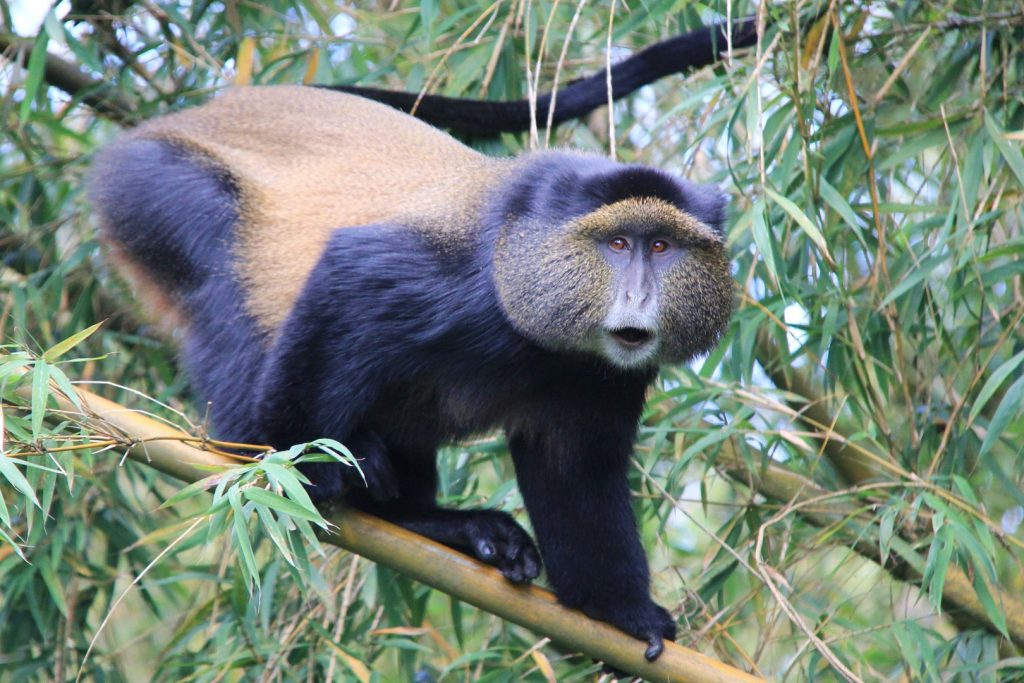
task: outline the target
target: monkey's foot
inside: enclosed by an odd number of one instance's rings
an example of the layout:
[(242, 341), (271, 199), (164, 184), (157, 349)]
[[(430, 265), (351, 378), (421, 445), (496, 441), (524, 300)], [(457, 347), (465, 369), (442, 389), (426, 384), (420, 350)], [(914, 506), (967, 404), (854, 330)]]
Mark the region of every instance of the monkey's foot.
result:
[(508, 580), (517, 583), (529, 582), (539, 576), (541, 565), (540, 556), (531, 538), (509, 514), (494, 510), (455, 510), (398, 502), (384, 504), (361, 504), (364, 509), (414, 532), (446, 545), (499, 569)]
[(582, 606), (581, 610), (589, 616), (610, 623), (626, 633), (648, 644), (643, 656), (649, 661), (654, 661), (664, 651), (664, 640), (675, 641), (677, 626), (675, 619), (662, 607), (648, 600), (645, 604), (616, 608)]
[(459, 545), (474, 557), (499, 569), (508, 580), (517, 583), (526, 583), (538, 577), (541, 567), (540, 556), (531, 538), (511, 516), (502, 511), (467, 511), (462, 531), (465, 540)]

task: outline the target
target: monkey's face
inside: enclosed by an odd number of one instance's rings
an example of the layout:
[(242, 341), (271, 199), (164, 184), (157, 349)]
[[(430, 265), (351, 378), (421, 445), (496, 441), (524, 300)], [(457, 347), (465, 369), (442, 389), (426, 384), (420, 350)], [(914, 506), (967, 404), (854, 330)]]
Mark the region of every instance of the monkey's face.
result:
[(726, 327), (733, 307), (733, 286), (721, 238), (714, 230), (662, 200), (628, 199), (611, 204), (559, 226), (542, 225), (539, 221), (511, 224), (500, 237), (495, 256), (495, 277), (501, 304), (515, 329), (545, 348), (595, 353), (611, 364), (624, 369), (644, 368), (663, 363), (682, 362), (711, 349)]

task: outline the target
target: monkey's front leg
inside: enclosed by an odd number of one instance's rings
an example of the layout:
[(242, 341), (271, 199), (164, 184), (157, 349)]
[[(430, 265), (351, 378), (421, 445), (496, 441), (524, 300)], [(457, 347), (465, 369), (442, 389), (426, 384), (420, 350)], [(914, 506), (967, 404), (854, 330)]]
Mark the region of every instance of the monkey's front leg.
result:
[(562, 603), (615, 626), (648, 644), (645, 655), (648, 660), (656, 659), (663, 651), (663, 639), (675, 640), (676, 622), (666, 610), (652, 601), (649, 595), (649, 570), (630, 505), (626, 469), (628, 465), (629, 441), (618, 434), (603, 435), (592, 432), (573, 443), (556, 443), (556, 435), (531, 436), (520, 433), (511, 435), (509, 445), (515, 464), (518, 482), (535, 531), (549, 579)]

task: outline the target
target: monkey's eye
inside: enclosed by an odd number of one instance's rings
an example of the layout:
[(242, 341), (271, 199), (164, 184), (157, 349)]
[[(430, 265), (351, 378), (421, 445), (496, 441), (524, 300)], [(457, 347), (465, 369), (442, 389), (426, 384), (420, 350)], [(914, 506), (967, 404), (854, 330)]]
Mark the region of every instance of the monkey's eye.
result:
[(628, 240), (623, 237), (613, 237), (609, 242), (609, 247), (614, 251), (620, 252), (623, 251), (628, 251), (630, 247)]
[(660, 254), (668, 251), (671, 247), (670, 243), (665, 240), (654, 240), (651, 244), (651, 252), (656, 254)]

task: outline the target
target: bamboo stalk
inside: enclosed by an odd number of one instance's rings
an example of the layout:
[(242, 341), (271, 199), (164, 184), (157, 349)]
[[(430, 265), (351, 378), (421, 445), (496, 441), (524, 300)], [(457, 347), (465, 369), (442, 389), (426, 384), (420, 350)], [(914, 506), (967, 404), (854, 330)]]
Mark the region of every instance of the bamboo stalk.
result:
[[(451, 549), (365, 513), (346, 509), (329, 511), (325, 516), (338, 529), (321, 535), (323, 540), (393, 569), (477, 607), (551, 638), (554, 642), (648, 680), (670, 683), (750, 683), (763, 680), (676, 643), (667, 643), (661, 656), (652, 663), (643, 658), (644, 644), (605, 623), (588, 618), (580, 612), (561, 606), (550, 592), (533, 586), (518, 586), (506, 581), (499, 571)], [(61, 410), (80, 414), (85, 425), (99, 432), (119, 431), (125, 438), (130, 458), (190, 483), (210, 475), (210, 467), (230, 467), (236, 463), (228, 457), (187, 444), (190, 435), (83, 389), (76, 392), (85, 409), (83, 414), (67, 399), (54, 393)]]

